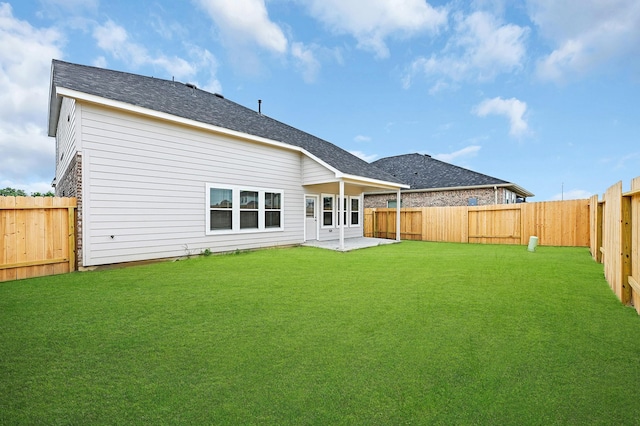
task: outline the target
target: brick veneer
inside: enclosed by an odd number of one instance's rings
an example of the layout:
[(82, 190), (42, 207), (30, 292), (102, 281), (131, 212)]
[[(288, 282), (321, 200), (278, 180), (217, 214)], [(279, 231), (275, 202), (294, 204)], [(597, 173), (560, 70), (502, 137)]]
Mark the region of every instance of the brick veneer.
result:
[[(496, 204), (496, 196), (494, 188), (484, 188), (482, 189), (473, 189), (427, 192), (404, 192), (401, 194), (402, 202), (402, 207), (424, 207), (447, 206), (465, 206), (469, 205), (469, 199), (474, 197), (477, 201), (477, 205), (491, 205)], [(388, 200), (396, 200), (396, 194), (391, 193), (389, 194), (367, 194), (364, 198), (364, 204), (365, 208), (386, 208)], [(504, 204), (504, 188), (497, 188), (497, 196), (498, 204)]]
[(82, 184), (82, 154), (76, 153), (62, 177), (56, 184), (55, 195), (61, 197), (76, 197), (77, 201), (76, 242), (76, 259), (80, 268), (82, 265)]

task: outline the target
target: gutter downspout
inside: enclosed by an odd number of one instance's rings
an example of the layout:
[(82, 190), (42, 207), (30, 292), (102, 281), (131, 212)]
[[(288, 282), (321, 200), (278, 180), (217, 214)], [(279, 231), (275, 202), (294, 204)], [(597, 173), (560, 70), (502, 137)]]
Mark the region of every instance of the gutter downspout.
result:
[(497, 186), (494, 186), (494, 204), (498, 205), (498, 193)]

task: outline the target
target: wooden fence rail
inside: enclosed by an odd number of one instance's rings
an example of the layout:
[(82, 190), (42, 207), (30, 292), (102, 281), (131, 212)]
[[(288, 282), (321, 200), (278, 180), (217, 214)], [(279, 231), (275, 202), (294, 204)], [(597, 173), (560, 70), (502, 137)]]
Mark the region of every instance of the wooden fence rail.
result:
[(592, 257), (597, 261), (603, 263), (605, 277), (612, 290), (622, 303), (633, 305), (640, 315), (640, 177), (636, 177), (631, 184), (631, 191), (622, 193), (622, 182), (617, 183), (608, 188), (602, 201), (598, 201), (598, 196), (594, 195), (590, 201), (590, 228), (591, 242), (590, 246)]
[[(539, 245), (568, 246), (589, 246), (589, 199), (561, 201), (483, 206), (401, 208), (401, 239), (470, 243), (499, 244), (528, 244), (530, 236), (537, 236)], [(395, 238), (396, 209), (379, 208), (365, 210), (365, 237)]]
[(76, 269), (75, 245), (76, 231), (76, 209), (77, 203), (75, 198), (36, 197), (0, 197), (0, 282), (5, 281), (70, 272)]

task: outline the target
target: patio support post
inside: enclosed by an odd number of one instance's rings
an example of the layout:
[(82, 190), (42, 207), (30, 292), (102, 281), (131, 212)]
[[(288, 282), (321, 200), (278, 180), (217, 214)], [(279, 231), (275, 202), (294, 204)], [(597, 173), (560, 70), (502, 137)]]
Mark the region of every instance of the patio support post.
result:
[(401, 234), (400, 236), (401, 228), (401, 220), (400, 216), (401, 210), (401, 192), (399, 188), (397, 191), (396, 213), (396, 241), (401, 241)]
[(338, 210), (337, 208), (338, 216), (339, 229), (340, 243), (340, 250), (344, 252), (344, 222), (345, 222), (343, 213), (344, 207), (344, 181), (341, 180), (339, 183), (339, 189)]

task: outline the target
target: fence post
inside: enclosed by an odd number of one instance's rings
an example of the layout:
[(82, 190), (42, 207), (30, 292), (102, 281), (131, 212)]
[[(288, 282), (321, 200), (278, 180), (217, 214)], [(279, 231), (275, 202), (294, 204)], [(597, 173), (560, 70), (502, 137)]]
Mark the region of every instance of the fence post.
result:
[(603, 244), (603, 222), (604, 202), (598, 202), (597, 204), (596, 219), (597, 223), (596, 224), (596, 254), (598, 263), (603, 263), (601, 248)]
[(629, 304), (631, 300), (631, 287), (628, 282), (629, 278), (632, 274), (632, 264), (631, 253), (632, 249), (631, 208), (631, 197), (623, 195), (621, 205), (622, 210), (621, 215), (621, 234), (622, 280), (622, 289), (621, 300), (623, 304)]
[(76, 237), (75, 224), (76, 220), (75, 215), (75, 207), (69, 207), (67, 216), (68, 218), (68, 249), (69, 267), (69, 271), (71, 272), (76, 270)]
[(377, 223), (377, 210), (378, 209), (374, 208), (372, 210), (373, 229), (373, 236), (374, 238), (378, 238)]

